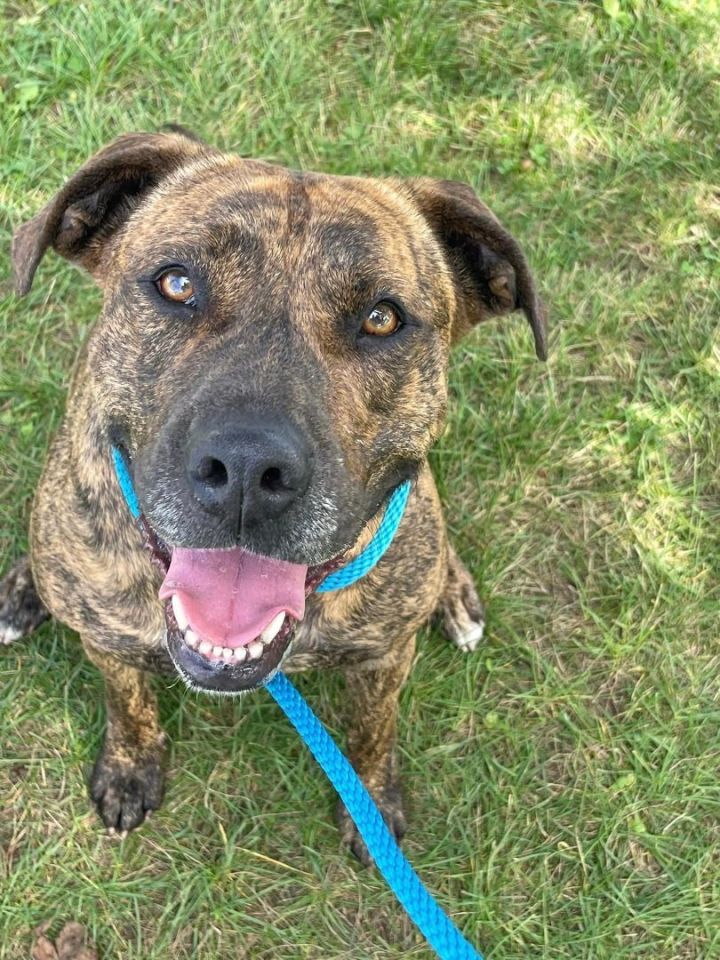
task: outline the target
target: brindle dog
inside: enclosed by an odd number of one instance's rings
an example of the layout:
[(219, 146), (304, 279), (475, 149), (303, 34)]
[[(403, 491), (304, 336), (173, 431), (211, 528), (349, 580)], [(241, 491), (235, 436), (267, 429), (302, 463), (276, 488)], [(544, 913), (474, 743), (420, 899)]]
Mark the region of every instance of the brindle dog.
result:
[[(547, 354), (544, 316), (525, 257), (514, 239), (468, 186), (448, 181), (357, 178), (304, 173), (219, 152), (178, 128), (166, 133), (124, 135), (92, 157), (14, 238), (12, 254), (18, 294), (26, 293), (48, 246), (88, 270), (105, 292), (102, 313), (78, 357), (64, 420), (53, 442), (32, 510), (30, 559), (20, 560), (0, 586), (0, 641), (9, 642), (29, 633), (50, 613), (80, 633), (85, 652), (105, 677), (108, 732), (90, 780), (91, 795), (107, 828), (124, 832), (138, 826), (162, 799), (164, 738), (147, 672), (177, 673), (193, 688), (236, 695), (256, 688), (274, 671), (338, 666), (345, 674), (351, 711), (349, 755), (396, 835), (405, 827), (394, 752), (398, 695), (411, 666), (417, 629), (438, 611), (450, 638), (463, 650), (474, 650), (482, 634), (484, 615), (471, 578), (450, 545), (426, 455), (444, 425), (450, 345), (481, 320), (522, 308), (530, 322), (539, 358)], [(328, 571), (356, 554), (371, 536), (390, 491), (407, 478), (414, 482), (407, 510), (391, 548), (373, 571), (351, 587), (325, 595), (309, 592)], [(124, 505), (110, 456), (113, 444), (127, 457), (143, 513), (141, 532)], [(362, 860), (367, 852), (342, 807), (338, 813), (343, 837)]]

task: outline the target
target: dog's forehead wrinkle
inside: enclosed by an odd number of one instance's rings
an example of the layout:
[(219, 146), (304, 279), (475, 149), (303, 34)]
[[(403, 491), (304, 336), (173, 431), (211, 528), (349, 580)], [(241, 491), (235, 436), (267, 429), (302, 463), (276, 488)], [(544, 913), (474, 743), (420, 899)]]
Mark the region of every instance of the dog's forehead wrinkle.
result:
[(415, 257), (421, 259), (429, 254), (433, 260), (437, 260), (438, 247), (432, 230), (413, 204), (403, 195), (397, 192), (384, 180), (375, 178), (339, 177), (333, 179), (334, 190), (327, 190), (328, 201), (334, 206), (340, 219), (364, 215), (392, 235), (405, 240)]
[(161, 181), (129, 217), (123, 232), (124, 242), (131, 242), (151, 235), (160, 223), (165, 231), (176, 230), (178, 246), (190, 239), (196, 243), (202, 243), (225, 223), (229, 228), (242, 214), (249, 233), (258, 234), (258, 230), (254, 229), (262, 210), (277, 207), (277, 198), (254, 188), (254, 182), (281, 182), (287, 175), (282, 168), (259, 161), (244, 160), (228, 155), (220, 154), (198, 158), (175, 170)]
[[(200, 213), (204, 223), (216, 216), (243, 221), (250, 227), (257, 221), (258, 213), (271, 214), (261, 218), (266, 229), (274, 219), (279, 229), (299, 229), (310, 219), (335, 218), (351, 224), (356, 219), (371, 228), (379, 224), (393, 229), (418, 243), (430, 247), (434, 245), (434, 236), (428, 224), (409, 199), (389, 182), (381, 179), (297, 172), (264, 161), (248, 160), (228, 154), (216, 153), (195, 158), (172, 172), (159, 183), (129, 220), (129, 233), (146, 214), (158, 214), (157, 206), (175, 209), (191, 224), (194, 213)], [(193, 209), (192, 198), (199, 200), (198, 212)]]
[(286, 229), (288, 235), (299, 236), (303, 234), (311, 217), (311, 203), (307, 188), (302, 174), (293, 171), (288, 181), (287, 190), (287, 214)]

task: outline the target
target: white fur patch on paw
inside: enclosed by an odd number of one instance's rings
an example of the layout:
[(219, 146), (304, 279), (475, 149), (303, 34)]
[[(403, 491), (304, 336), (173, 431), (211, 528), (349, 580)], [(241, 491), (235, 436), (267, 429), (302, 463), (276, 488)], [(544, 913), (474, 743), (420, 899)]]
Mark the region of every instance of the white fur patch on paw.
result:
[(484, 633), (484, 622), (474, 624), (465, 631), (457, 633), (454, 639), (455, 644), (462, 652), (471, 653), (475, 651), (483, 637)]
[(4, 624), (0, 621), (0, 645), (9, 645), (22, 637), (23, 635), (22, 631), (15, 627), (9, 624)]

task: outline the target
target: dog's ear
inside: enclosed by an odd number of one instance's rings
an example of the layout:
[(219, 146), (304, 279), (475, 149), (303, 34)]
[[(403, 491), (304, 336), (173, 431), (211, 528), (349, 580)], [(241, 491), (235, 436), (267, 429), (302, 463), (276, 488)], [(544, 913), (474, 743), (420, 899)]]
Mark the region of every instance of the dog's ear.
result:
[(420, 178), (404, 182), (443, 248), (452, 269), (458, 303), (458, 313), (454, 339), (458, 339), (474, 325), (488, 317), (522, 309), (530, 324), (534, 336), (536, 355), (544, 361), (547, 356), (547, 341), (545, 311), (538, 295), (528, 263), (518, 243), (468, 185), (458, 182)]
[(213, 153), (212, 149), (182, 132), (152, 134), (134, 133), (121, 136), (88, 160), (39, 213), (16, 231), (12, 244), (12, 260), (15, 288), (19, 295), (25, 295), (30, 289), (37, 266), (48, 247), (52, 246), (58, 253), (92, 271), (100, 259), (104, 242), (125, 222), (144, 195), (170, 173), (194, 158)]

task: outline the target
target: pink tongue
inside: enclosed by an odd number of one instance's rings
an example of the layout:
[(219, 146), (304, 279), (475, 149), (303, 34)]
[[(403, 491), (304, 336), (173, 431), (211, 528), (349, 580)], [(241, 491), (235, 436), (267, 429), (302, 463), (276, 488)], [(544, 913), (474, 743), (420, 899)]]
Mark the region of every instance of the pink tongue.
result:
[(239, 547), (227, 550), (215, 549), (186, 549), (177, 547), (173, 549), (171, 564), (158, 594), (162, 600), (178, 595), (192, 628), (201, 638), (222, 646), (237, 647), (253, 641), (280, 611), (285, 611), (300, 620), (304, 614), (307, 567), (253, 554)]

